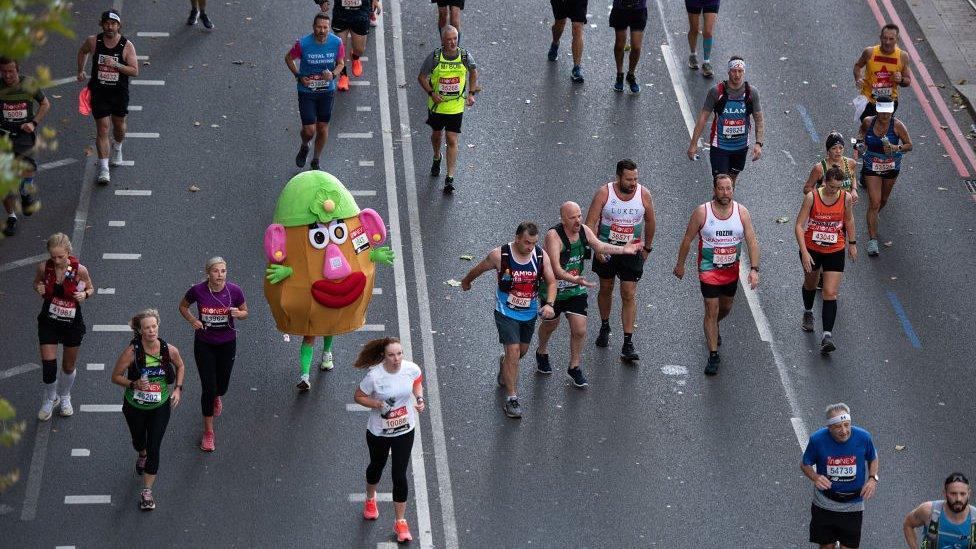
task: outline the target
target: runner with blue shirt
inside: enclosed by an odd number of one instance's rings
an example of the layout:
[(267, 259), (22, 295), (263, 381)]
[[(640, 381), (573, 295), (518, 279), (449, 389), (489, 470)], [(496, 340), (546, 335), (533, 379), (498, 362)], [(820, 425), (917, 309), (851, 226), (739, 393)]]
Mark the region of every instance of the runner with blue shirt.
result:
[(860, 543), (864, 501), (874, 495), (879, 479), (878, 475), (879, 459), (869, 432), (852, 424), (850, 409), (845, 403), (836, 403), (826, 408), (827, 426), (816, 431), (810, 437), (802, 458), (801, 470), (815, 485), (815, 494), (811, 509), (810, 535), (809, 542), (818, 544), (822, 549), (833, 548), (838, 541), (842, 548), (858, 548)]
[[(904, 535), (909, 549), (976, 549), (976, 507), (970, 504), (970, 482), (962, 473), (951, 473), (944, 482), (944, 500), (927, 501), (917, 507), (906, 516), (903, 525)], [(920, 545), (915, 530), (920, 527), (925, 527)]]
[(295, 160), (297, 167), (301, 168), (305, 166), (309, 151), (309, 142), (315, 136), (314, 153), (311, 163), (311, 169), (320, 169), (320, 156), (328, 138), (329, 123), (331, 119), (336, 87), (335, 81), (344, 67), (344, 46), (341, 39), (330, 31), (331, 19), (326, 13), (316, 13), (313, 22), (313, 32), (296, 41), (294, 45), (285, 56), (285, 63), (295, 77), (298, 95), (298, 103), (302, 127), (301, 132), (301, 145)]

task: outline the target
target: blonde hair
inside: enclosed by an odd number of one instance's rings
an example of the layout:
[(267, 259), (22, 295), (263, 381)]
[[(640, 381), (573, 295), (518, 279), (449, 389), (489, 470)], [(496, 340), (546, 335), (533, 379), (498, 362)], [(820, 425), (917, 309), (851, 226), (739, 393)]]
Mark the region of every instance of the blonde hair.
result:
[(206, 261), (205, 266), (204, 273), (209, 276), (209, 271), (217, 264), (223, 263), (226, 267), (227, 262), (223, 257), (219, 256), (215, 256), (210, 258)]
[(393, 337), (386, 337), (371, 340), (364, 344), (353, 364), (354, 368), (360, 369), (370, 367), (378, 364), (382, 362), (385, 356), (385, 351), (386, 347), (392, 344), (400, 344), (400, 339)]
[(73, 251), (71, 242), (69, 238), (66, 234), (58, 232), (51, 235), (46, 242), (46, 249), (49, 251), (56, 247), (64, 248), (69, 255)]
[(152, 308), (148, 308), (136, 313), (130, 320), (129, 324), (131, 328), (136, 336), (141, 336), (141, 321), (146, 318), (155, 318), (158, 325), (160, 322), (160, 318), (158, 310)]

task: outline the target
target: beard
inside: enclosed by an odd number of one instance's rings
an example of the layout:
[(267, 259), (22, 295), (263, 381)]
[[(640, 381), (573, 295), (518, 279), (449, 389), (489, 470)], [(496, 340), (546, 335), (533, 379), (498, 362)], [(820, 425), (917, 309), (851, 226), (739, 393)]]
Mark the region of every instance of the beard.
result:
[(948, 507), (955, 513), (960, 513), (966, 509), (969, 503), (968, 499), (965, 500), (948, 502), (947, 503)]
[(729, 197), (721, 197), (713, 196), (714, 200), (718, 203), (724, 206), (729, 204), (731, 202), (731, 198)]

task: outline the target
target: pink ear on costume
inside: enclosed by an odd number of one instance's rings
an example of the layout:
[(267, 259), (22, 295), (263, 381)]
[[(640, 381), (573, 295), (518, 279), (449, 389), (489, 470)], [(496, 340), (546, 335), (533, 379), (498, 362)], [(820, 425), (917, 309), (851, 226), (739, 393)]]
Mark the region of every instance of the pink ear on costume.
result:
[(386, 239), (387, 234), (384, 221), (376, 211), (370, 208), (367, 208), (362, 210), (358, 217), (368, 236), (370, 245), (375, 248), (381, 245)]
[(285, 228), (280, 224), (272, 224), (267, 227), (264, 237), (264, 249), (267, 260), (271, 263), (279, 264), (284, 262), (287, 257)]

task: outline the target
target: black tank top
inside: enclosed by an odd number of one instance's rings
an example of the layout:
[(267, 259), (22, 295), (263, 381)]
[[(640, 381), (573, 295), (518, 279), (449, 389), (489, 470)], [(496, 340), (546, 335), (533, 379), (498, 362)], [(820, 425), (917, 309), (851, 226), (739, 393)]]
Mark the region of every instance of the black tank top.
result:
[(96, 35), (96, 46), (92, 55), (91, 76), (88, 87), (94, 91), (109, 91), (128, 90), (129, 77), (121, 72), (111, 64), (104, 64), (106, 57), (113, 57), (121, 64), (125, 64), (123, 53), (127, 40), (124, 36), (120, 36), (118, 43), (113, 49), (105, 46), (103, 33)]

